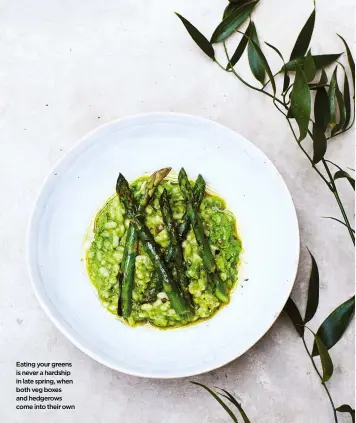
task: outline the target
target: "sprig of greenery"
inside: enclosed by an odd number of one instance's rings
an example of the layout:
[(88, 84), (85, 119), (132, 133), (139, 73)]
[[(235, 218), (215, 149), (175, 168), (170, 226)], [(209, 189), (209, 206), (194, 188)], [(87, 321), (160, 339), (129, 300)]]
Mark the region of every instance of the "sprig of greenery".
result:
[[(296, 142), (316, 172), (332, 193), (340, 209), (344, 225), (348, 230), (351, 240), (355, 245), (355, 235), (341, 199), (335, 181), (344, 176), (354, 185), (354, 178), (338, 166), (341, 173), (332, 174), (329, 161), (325, 159), (329, 140), (349, 130), (353, 125), (355, 117), (354, 99), (355, 89), (355, 63), (347, 42), (339, 35), (345, 47), (348, 64), (352, 78), (352, 92), (345, 66), (341, 64), (344, 76), (343, 92), (338, 85), (338, 64), (334, 69), (330, 82), (325, 68), (339, 59), (342, 53), (313, 55), (310, 46), (314, 29), (316, 14), (315, 7), (297, 39), (288, 62), (286, 62), (281, 52), (269, 43), (265, 43), (278, 54), (284, 64), (278, 72), (273, 73), (261, 48), (255, 23), (251, 20), (245, 32), (238, 29), (248, 20), (259, 1), (237, 1), (230, 2), (224, 12), (223, 19), (214, 32), (210, 41), (195, 27), (188, 20), (177, 14), (184, 24), (192, 38), (205, 54), (227, 72), (232, 74), (246, 86), (273, 99), (273, 104), (287, 120)], [(263, 87), (254, 86), (248, 82), (234, 69), (247, 49), (251, 73)], [(231, 35), (237, 33), (243, 35), (234, 53), (230, 56), (225, 42)], [(214, 43), (223, 42), (227, 63), (225, 67), (215, 57)], [(310, 155), (301, 142), (309, 137), (312, 142), (314, 154)], [(277, 91), (277, 76), (283, 76), (283, 88)], [(299, 136), (296, 132), (295, 125), (299, 130)], [(265, 84), (266, 73), (269, 79)], [(314, 108), (314, 121), (311, 117)], [(267, 88), (272, 87), (272, 94)]]
[(191, 383), (199, 386), (206, 390), (223, 408), (229, 415), (233, 422), (238, 423), (238, 419), (236, 415), (233, 411), (221, 398), (224, 398), (234, 405), (237, 409), (242, 418), (244, 423), (251, 423), (251, 422), (243, 409), (241, 405), (232, 394), (225, 390), (217, 387), (214, 388), (219, 391), (214, 391), (208, 387), (200, 383), (192, 381)]
[[(312, 254), (309, 251), (312, 261), (311, 273), (310, 275), (306, 311), (304, 319), (294, 301), (290, 297), (283, 311), (287, 314), (298, 334), (301, 338), (305, 349), (328, 397), (333, 410), (335, 423), (338, 422), (337, 412), (344, 412), (339, 409), (345, 406), (336, 407), (326, 383), (330, 380), (333, 373), (333, 363), (328, 351), (339, 341), (345, 332), (351, 321), (355, 311), (355, 296), (354, 296), (339, 306), (326, 318), (315, 334), (305, 325), (310, 322), (315, 315), (319, 304), (319, 273), (317, 264)], [(314, 335), (314, 343), (311, 353), (308, 348), (305, 336), (305, 327)], [(323, 372), (321, 373), (318, 368), (314, 358), (319, 356)], [(355, 411), (350, 408), (354, 415)]]
[[(318, 376), (330, 402), (333, 411), (335, 423), (338, 423), (338, 413), (350, 413), (353, 423), (355, 423), (355, 410), (349, 405), (342, 405), (337, 408), (326, 383), (332, 378), (334, 367), (329, 351), (341, 338), (350, 324), (355, 311), (355, 296), (354, 296), (336, 308), (324, 321), (315, 334), (307, 325), (314, 317), (318, 309), (319, 301), (319, 272), (316, 260), (309, 251), (312, 263), (309, 281), (307, 303), (304, 319), (292, 298), (289, 298), (285, 307), (284, 312), (290, 319), (297, 333), (300, 337), (306, 352)], [(213, 391), (209, 388), (197, 382), (191, 382), (206, 389), (220, 404), (228, 413), (234, 422), (238, 422), (237, 417), (229, 407), (224, 403), (220, 397), (227, 399), (237, 407), (243, 419), (244, 423), (251, 423), (241, 406), (231, 394), (224, 390), (219, 389), (224, 393)], [(306, 328), (313, 336), (314, 342), (311, 352), (308, 347), (305, 333)], [(322, 370), (321, 372), (318, 368), (316, 357), (319, 357)]]
[[(328, 141), (352, 128), (355, 120), (355, 64), (349, 47), (345, 39), (338, 35), (345, 46), (348, 66), (352, 81), (351, 88), (346, 67), (339, 61), (334, 69), (330, 81), (325, 69), (340, 59), (341, 53), (331, 54), (313, 55), (310, 46), (314, 29), (316, 16), (315, 3), (314, 8), (298, 37), (287, 62), (278, 48), (269, 43), (265, 44), (277, 53), (283, 63), (282, 69), (273, 73), (261, 48), (256, 25), (250, 17), (259, 1), (241, 0), (230, 0), (224, 12), (222, 21), (215, 30), (210, 41), (195, 27), (180, 15), (176, 14), (182, 21), (192, 38), (205, 54), (223, 70), (233, 75), (246, 86), (271, 98), (274, 105), (287, 121), (295, 140), (317, 174), (324, 182), (335, 198), (343, 219), (329, 218), (341, 223), (348, 229), (351, 241), (355, 244), (355, 232), (351, 225), (340, 197), (336, 183), (337, 179), (346, 179), (355, 190), (355, 179), (338, 165), (325, 158), (328, 147)], [(303, 319), (293, 299), (289, 299), (284, 310), (289, 317), (302, 340), (305, 349), (328, 397), (333, 410), (335, 423), (338, 423), (338, 413), (349, 413), (355, 423), (355, 412), (348, 404), (336, 408), (326, 383), (331, 379), (333, 372), (333, 363), (328, 351), (339, 341), (349, 325), (355, 310), (355, 300), (354, 296), (335, 309), (323, 323), (315, 334), (305, 325), (313, 319), (319, 304), (319, 273), (316, 261), (310, 252), (312, 263), (305, 317)], [(236, 423), (237, 417), (220, 397), (224, 397), (236, 406), (245, 422), (250, 422), (236, 399), (228, 391), (216, 392), (203, 385), (193, 382), (207, 390), (224, 408)], [(248, 82), (234, 69), (247, 49), (251, 73), (262, 86), (258, 87)], [(223, 42), (227, 65), (222, 65), (215, 57), (214, 43)], [(241, 34), (241, 38), (233, 54), (229, 53), (225, 42), (231, 35), (237, 33)], [(314, 343), (311, 353), (308, 348), (305, 336), (305, 327), (311, 332), (314, 338)], [(313, 154), (309, 154), (302, 142), (309, 137), (312, 142)], [(338, 66), (342, 67), (344, 78), (342, 91), (338, 81)], [(243, 32), (239, 29), (249, 19), (248, 28)], [(277, 88), (278, 77), (283, 77), (281, 89)], [(316, 357), (320, 358), (322, 372), (317, 368)], [(332, 170), (334, 166), (338, 169), (333, 175)]]

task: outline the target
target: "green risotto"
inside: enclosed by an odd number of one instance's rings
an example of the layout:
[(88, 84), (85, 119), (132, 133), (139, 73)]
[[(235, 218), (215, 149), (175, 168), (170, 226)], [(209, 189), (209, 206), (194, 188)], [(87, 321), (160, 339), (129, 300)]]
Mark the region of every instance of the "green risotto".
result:
[[(172, 306), (161, 278), (138, 237), (134, 265), (130, 314), (127, 318), (119, 317), (129, 325), (134, 326), (149, 323), (159, 328), (184, 326), (211, 317), (229, 300), (222, 302), (214, 291), (214, 277), (208, 274), (192, 223), (181, 242), (180, 247), (183, 254), (184, 272), (188, 281), (186, 297), (188, 295), (192, 313), (189, 318), (179, 315)], [(127, 234), (131, 221), (119, 196), (116, 195), (109, 199), (96, 216), (94, 224), (94, 236), (90, 246), (86, 253), (86, 263), (89, 276), (98, 293), (103, 306), (110, 312), (117, 316), (120, 299), (122, 264)], [(238, 270), (241, 242), (237, 234), (235, 217), (226, 208), (224, 200), (217, 196), (208, 194), (205, 190), (198, 208), (205, 236), (216, 264), (215, 274), (225, 286), (228, 300), (238, 278)], [(178, 180), (163, 179), (156, 188), (147, 205), (142, 209), (142, 219), (152, 236), (163, 260), (171, 242), (160, 205), (160, 197), (165, 189), (169, 203), (173, 220), (177, 228), (184, 222), (187, 207)], [(150, 177), (141, 177), (130, 184), (131, 191), (137, 203), (142, 196)], [(173, 277), (177, 276), (177, 269), (171, 268)], [(193, 188), (194, 182), (189, 181)]]

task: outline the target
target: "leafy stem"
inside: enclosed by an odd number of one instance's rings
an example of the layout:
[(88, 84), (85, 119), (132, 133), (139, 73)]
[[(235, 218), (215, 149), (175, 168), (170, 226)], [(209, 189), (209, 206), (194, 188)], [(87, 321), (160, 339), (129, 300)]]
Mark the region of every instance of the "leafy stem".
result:
[[(289, 119), (287, 118), (288, 123), (295, 139), (296, 139), (297, 143), (302, 151), (308, 159), (312, 165), (312, 166), (317, 173), (326, 184), (327, 186), (333, 194), (337, 202), (343, 217), (345, 225), (349, 232), (351, 240), (355, 245), (355, 235), (347, 215), (343, 204), (340, 198), (337, 187), (328, 165), (327, 160), (323, 159), (322, 160), (323, 165), (326, 171), (329, 178), (329, 182), (316, 166), (313, 162), (312, 158), (309, 155), (300, 142), (299, 142), (293, 127)], [(307, 132), (312, 140), (314, 135), (309, 131)]]
[(325, 159), (322, 159), (322, 162), (327, 173), (329, 177), (331, 186), (328, 183), (328, 185), (334, 196), (337, 202), (341, 212), (342, 213), (345, 224), (349, 232), (353, 244), (355, 244), (355, 235), (353, 230), (350, 224), (349, 220), (342, 202), (339, 195), (338, 190), (333, 177), (331, 173), (329, 168), (328, 163)]
[(325, 383), (321, 374), (317, 367), (313, 357), (309, 351), (309, 350), (306, 344), (305, 338), (303, 335), (302, 340), (303, 344), (306, 351), (317, 374), (320, 379), (322, 385), (325, 390), (328, 397), (333, 410), (334, 418), (334, 423), (338, 423), (338, 419), (337, 412), (334, 402), (332, 398), (329, 390)]
[[(313, 55), (310, 47), (316, 18), (315, 1), (313, 11), (299, 34), (287, 64), (278, 48), (266, 42), (267, 46), (276, 52), (283, 62), (283, 68), (274, 74), (261, 48), (256, 25), (250, 16), (258, 1), (247, 2), (244, 7), (236, 7), (235, 2), (240, 4), (240, 0), (231, 0), (224, 13), (223, 20), (216, 29), (210, 41), (185, 19), (178, 15), (193, 39), (203, 52), (226, 72), (231, 73), (246, 86), (271, 98), (275, 107), (286, 119), (297, 144), (310, 163), (312, 167), (333, 194), (341, 213), (343, 221), (333, 217), (328, 218), (338, 221), (347, 227), (351, 240), (355, 245), (355, 232), (352, 228), (336, 185), (337, 179), (346, 179), (355, 191), (355, 178), (335, 164), (325, 159), (328, 145), (328, 140), (347, 131), (352, 128), (355, 120), (355, 108), (354, 104), (355, 92), (355, 63), (350, 49), (345, 40), (339, 35), (345, 46), (348, 63), (348, 72), (345, 66), (339, 63), (344, 70), (344, 85), (340, 88), (337, 75), (338, 65), (334, 70), (330, 80), (324, 69), (339, 58), (342, 54), (329, 54)], [(319, 272), (315, 259), (309, 251), (312, 261), (312, 267), (309, 283), (307, 306), (304, 319), (291, 297), (289, 298), (284, 310), (291, 320), (298, 334), (302, 339), (306, 351), (327, 395), (333, 410), (334, 422), (338, 423), (338, 413), (349, 413), (355, 422), (355, 410), (345, 404), (336, 408), (326, 383), (332, 376), (334, 367), (328, 351), (339, 341), (351, 321), (355, 308), (355, 296), (338, 306), (325, 320), (314, 335), (314, 343), (312, 351), (308, 350), (305, 338), (305, 329), (310, 330), (306, 325), (314, 316), (318, 308), (319, 300)], [(260, 87), (254, 86), (241, 77), (234, 68), (246, 50), (251, 73), (255, 79), (261, 83)], [(226, 409), (233, 421), (237, 421), (236, 417), (221, 401), (220, 395), (235, 405), (241, 413), (241, 405), (226, 391), (215, 393), (203, 386)], [(232, 33), (238, 33), (242, 36), (232, 56), (230, 57), (225, 41)], [(214, 44), (222, 41), (228, 65), (225, 67), (216, 60)], [(277, 98), (276, 79), (280, 74), (284, 74), (283, 87)], [(313, 150), (310, 154), (301, 142), (309, 136), (313, 143)], [(249, 19), (249, 23), (244, 33), (239, 30), (240, 26)], [(320, 356), (322, 371), (316, 365), (314, 356)], [(339, 168), (334, 175), (331, 171), (329, 164)], [(241, 414), (245, 423), (249, 423), (248, 416)], [(320, 80), (315, 83), (316, 75), (320, 71)], [(351, 72), (353, 91), (349, 82)], [(317, 92), (312, 97), (312, 90)], [(295, 130), (298, 125), (299, 133)]]
[[(227, 60), (230, 67), (229, 71), (215, 59), (215, 62), (225, 71), (233, 73), (235, 77), (239, 79), (243, 84), (252, 89), (268, 96), (273, 99), (273, 103), (280, 113), (284, 115), (295, 139), (298, 145), (311, 164), (313, 168), (319, 176), (326, 184), (333, 194), (339, 207), (353, 244), (355, 244), (355, 236), (346, 213), (345, 209), (341, 200), (335, 183), (327, 164), (323, 158), (322, 162), (330, 180), (328, 180), (318, 168), (308, 153), (299, 141), (294, 129), (286, 114), (277, 104), (282, 105), (285, 110), (288, 110), (288, 105), (285, 100), (285, 97), (288, 91), (293, 85), (291, 85), (283, 96), (283, 102), (264, 89), (270, 80), (261, 89), (250, 84), (241, 77), (235, 70), (232, 64), (225, 42), (223, 42), (224, 49)], [(311, 139), (313, 139), (313, 135), (308, 129), (308, 133)], [(278, 75), (281, 72), (277, 72), (274, 76)]]
[[(338, 84), (337, 71), (337, 65), (330, 80), (324, 69), (339, 58), (341, 54), (332, 54), (312, 55), (310, 45), (314, 29), (316, 13), (314, 0), (314, 9), (299, 35), (287, 64), (282, 54), (278, 48), (266, 42), (268, 46), (278, 54), (284, 65), (278, 72), (273, 73), (261, 48), (255, 23), (250, 17), (251, 13), (259, 1), (255, 0), (240, 7), (235, 7), (233, 3), (229, 3), (224, 13), (224, 18), (215, 30), (210, 41), (185, 18), (177, 14), (192, 38), (202, 51), (222, 69), (226, 72), (233, 73), (236, 78), (246, 86), (271, 98), (275, 107), (286, 117), (294, 137), (303, 153), (307, 157), (313, 168), (330, 189), (340, 209), (345, 225), (348, 229), (351, 240), (355, 245), (355, 237), (334, 180), (346, 177), (355, 190), (355, 179), (342, 170), (332, 176), (324, 158), (327, 150), (327, 141), (335, 136), (344, 133), (352, 127), (355, 119), (355, 110), (354, 103), (351, 99), (350, 84), (345, 66), (338, 62), (344, 70), (344, 86), (342, 92)], [(252, 74), (261, 83), (262, 89), (249, 83), (237, 73), (234, 67), (247, 49), (249, 63)], [(352, 78), (353, 88), (353, 101), (355, 97), (355, 64), (350, 48), (343, 38), (339, 36), (345, 45), (349, 68)], [(231, 58), (224, 42), (234, 33), (238, 33), (243, 36)], [(222, 41), (228, 65), (225, 67), (216, 60), (214, 45)], [(276, 77), (283, 72), (284, 76), (283, 89), (281, 95), (282, 100), (276, 96)], [(313, 156), (312, 158), (300, 143), (309, 135), (313, 142)], [(311, 90), (317, 90), (314, 103), (314, 111), (315, 119), (311, 119), (312, 113), (312, 101)], [(289, 119), (294, 118), (299, 128), (298, 138)], [(327, 174), (328, 178), (315, 166), (321, 162)], [(249, 24), (245, 32), (239, 30), (240, 26), (249, 19)], [(313, 83), (319, 70), (321, 74), (319, 82)], [(269, 84), (273, 90), (273, 94), (266, 89)], [(294, 73), (294, 80), (291, 84), (290, 73)], [(291, 89), (290, 97), (287, 102), (287, 96)], [(312, 133), (309, 129), (311, 123), (313, 127)], [(326, 136), (330, 128), (332, 134)], [(265, 82), (266, 74), (270, 78)]]
[(336, 188), (335, 187), (335, 191), (333, 193), (335, 197), (341, 211), (346, 225), (350, 235), (353, 244), (355, 244), (355, 236), (346, 213), (338, 192)]

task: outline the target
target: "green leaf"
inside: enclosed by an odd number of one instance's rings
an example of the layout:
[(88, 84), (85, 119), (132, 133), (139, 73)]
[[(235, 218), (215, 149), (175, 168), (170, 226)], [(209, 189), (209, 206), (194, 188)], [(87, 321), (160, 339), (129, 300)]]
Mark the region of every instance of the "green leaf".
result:
[(294, 117), (291, 107), (288, 109), (287, 116), (287, 118), (290, 119), (294, 119)]
[(314, 107), (314, 113), (316, 126), (320, 128), (325, 132), (327, 128), (328, 124), (330, 120), (329, 101), (328, 95), (326, 89), (323, 87), (319, 87), (316, 93)]
[(350, 122), (351, 118), (351, 104), (350, 90), (348, 78), (345, 69), (344, 70), (345, 73), (344, 78), (344, 88), (343, 90), (344, 94), (345, 114), (345, 121), (344, 125), (342, 129), (346, 130)]
[(346, 70), (344, 65), (343, 64), (338, 62), (342, 67), (344, 72), (344, 78), (343, 97), (345, 109), (345, 122), (341, 130), (344, 131), (346, 130), (350, 122), (351, 118), (351, 109), (352, 105), (351, 98), (349, 82)]
[(334, 180), (345, 178), (347, 179), (354, 190), (355, 190), (355, 179), (347, 172), (343, 170), (340, 170), (336, 172), (334, 176)]
[(336, 134), (337, 132), (341, 131), (344, 126), (346, 119), (346, 109), (344, 99), (338, 84), (337, 79), (336, 82), (336, 96), (339, 112), (339, 122), (335, 126), (332, 131), (331, 134), (332, 136)]
[(313, 157), (313, 163), (314, 165), (320, 162), (324, 157), (326, 153), (327, 149), (327, 141), (325, 133), (323, 129), (315, 124), (313, 124), (313, 152), (314, 150)]
[(338, 60), (342, 53), (338, 53), (340, 54), (331, 54), (317, 55), (313, 56), (316, 68), (319, 69), (324, 68), (335, 62), (337, 60)]
[(250, 2), (252, 0), (229, 0), (230, 3), (234, 5), (241, 6)]
[(316, 89), (320, 87), (324, 87), (328, 82), (328, 78), (326, 73), (324, 69), (322, 69), (321, 77), (320, 78), (319, 82), (318, 82), (314, 84), (309, 84), (310, 88), (312, 89)]
[(240, 413), (244, 421), (244, 423), (251, 423), (248, 417), (244, 411), (241, 405), (229, 392), (224, 389), (218, 388), (219, 389), (225, 393), (226, 394), (223, 394), (219, 393), (219, 395), (229, 400), (232, 404), (236, 406), (236, 407)]
[(282, 54), (278, 48), (267, 42), (265, 42), (265, 44), (276, 52), (279, 56), (284, 63), (284, 59)]
[[(333, 217), (322, 217), (326, 219), (330, 219), (336, 221), (346, 227), (348, 226), (345, 223), (338, 219)], [(356, 233), (355, 232), (355, 230), (351, 228), (352, 232)]]
[(223, 19), (224, 19), (232, 12), (238, 9), (240, 6), (230, 3), (229, 3), (227, 7), (225, 9), (223, 15)]
[(264, 65), (254, 46), (254, 44), (260, 47), (259, 41), (255, 24), (251, 21), (250, 26), (251, 24), (250, 33), (250, 41), (248, 47), (248, 54), (249, 64), (252, 72), (255, 78), (263, 85), (265, 81), (266, 73)]
[(304, 63), (304, 72), (308, 82), (310, 82), (314, 80), (316, 73), (316, 68), (314, 60), (310, 50), (309, 50), (305, 58)]
[[(326, 67), (334, 62), (340, 57), (342, 53), (338, 54), (315, 55), (312, 56), (315, 64), (316, 69), (319, 70)], [(302, 68), (303, 70), (304, 65), (305, 57), (301, 57), (290, 61), (285, 65), (288, 71), (295, 72), (297, 64), (299, 64)]]
[(291, 55), (290, 60), (305, 56), (306, 53), (309, 47), (313, 32), (315, 23), (315, 8), (312, 13), (301, 31), (298, 37), (292, 52)]
[[(355, 180), (349, 173), (345, 171), (339, 166), (333, 162), (329, 160), (325, 160), (329, 163), (333, 165), (338, 168), (340, 172), (336, 172), (336, 173), (334, 176), (334, 180), (342, 178), (344, 178), (348, 179), (349, 182), (354, 190), (355, 190)], [(348, 168), (349, 169), (353, 171), (354, 171), (354, 169)]]
[(227, 70), (236, 65), (242, 56), (247, 46), (250, 33), (251, 26), (251, 22), (245, 32), (233, 55), (230, 60), (230, 62), (227, 67)]
[(302, 319), (301, 315), (297, 307), (294, 302), (291, 298), (289, 298), (285, 306), (283, 311), (287, 314), (296, 330), (300, 337), (303, 337), (304, 333), (304, 323)]
[[(273, 73), (272, 72), (265, 56), (259, 46), (254, 42), (252, 38), (244, 34), (245, 38), (246, 36), (249, 40), (249, 47), (251, 44), (251, 46), (255, 51), (260, 60), (263, 65), (266, 72), (269, 78), (270, 83), (271, 83), (274, 95), (276, 94), (276, 85)], [(243, 34), (241, 31), (237, 31), (242, 34)]]
[[(335, 217), (325, 216), (327, 217), (323, 217), (323, 219), (328, 219), (335, 220), (335, 222), (338, 222), (345, 226), (347, 229), (347, 227), (346, 223), (341, 221), (340, 219), (336, 219), (336, 217)], [(352, 229), (351, 227), (352, 232), (355, 233), (355, 229)]]
[(343, 404), (345, 405), (339, 406), (341, 407), (336, 408), (336, 412), (337, 411), (341, 413), (349, 413), (352, 419), (352, 423), (355, 423), (355, 410), (349, 405)]
[(226, 16), (223, 20), (218, 26), (215, 30), (211, 38), (211, 43), (217, 43), (222, 41), (229, 37), (234, 31), (238, 29), (243, 22), (245, 22), (259, 1), (260, 0), (256, 0), (236, 9), (232, 10)]
[(210, 395), (212, 395), (216, 401), (220, 404), (229, 415), (233, 421), (233, 422), (238, 423), (238, 421), (236, 417), (232, 411), (219, 397), (216, 393), (206, 386), (200, 383), (192, 381), (191, 383), (201, 387), (208, 391)]
[[(317, 335), (322, 342), (328, 350), (334, 346), (341, 338), (348, 326), (352, 319), (355, 309), (355, 296), (349, 299), (349, 300), (342, 304), (333, 311), (322, 324), (318, 330)], [(317, 357), (318, 351), (316, 344), (314, 344), (312, 355)]]
[(336, 123), (336, 114), (337, 100), (336, 95), (337, 75), (337, 67), (336, 67), (333, 73), (332, 78), (330, 82), (329, 91), (328, 96), (329, 94), (329, 108), (330, 114), (329, 125), (331, 128), (335, 127)]
[(176, 13), (176, 14), (182, 22), (190, 35), (195, 42), (200, 48), (203, 52), (213, 60), (215, 60), (215, 53), (213, 47), (203, 34), (202, 34), (186, 19), (182, 16), (180, 14)]
[(249, 45), (253, 45), (252, 46), (255, 50), (261, 61), (269, 78), (273, 90), (274, 96), (276, 93), (276, 85), (275, 81), (274, 76), (269, 65), (265, 56), (259, 46), (255, 44), (253, 40), (250, 39)]
[(306, 311), (304, 322), (305, 323), (309, 322), (314, 316), (317, 310), (319, 302), (319, 273), (317, 264), (314, 257), (308, 249), (312, 261), (312, 265), (311, 272), (309, 282), (308, 295)]
[(334, 370), (332, 361), (327, 349), (321, 340), (316, 334), (315, 336), (315, 343), (317, 347), (321, 361), (323, 371), (323, 375), (322, 380), (324, 383), (330, 380)]
[(355, 88), (355, 63), (350, 49), (347, 43), (343, 37), (338, 34), (339, 37), (343, 42), (345, 46), (347, 54), (349, 66), (352, 74), (353, 80), (354, 90)]
[(329, 107), (329, 102), (328, 95), (324, 87), (318, 87), (317, 90), (315, 99), (314, 108), (315, 124), (313, 124), (313, 147), (314, 153), (313, 160), (313, 164), (316, 164), (323, 159), (327, 150), (327, 142), (325, 134), (330, 118)]
[[(288, 74), (287, 70), (284, 65), (281, 71), (285, 72), (284, 73), (284, 78), (282, 95), (283, 94), (288, 90), (290, 82), (290, 78)], [(284, 58), (282, 54), (278, 48), (267, 42), (265, 42), (265, 44), (276, 52), (284, 63), (285, 63)]]
[(307, 80), (304, 73), (298, 64), (293, 89), (291, 95), (291, 107), (292, 113), (298, 124), (300, 133), (299, 142), (303, 140), (307, 136), (309, 123), (311, 112), (311, 96)]
[(283, 88), (283, 93), (282, 91), (283, 95), (288, 89), (290, 84), (290, 78), (286, 70), (285, 69), (284, 77)]

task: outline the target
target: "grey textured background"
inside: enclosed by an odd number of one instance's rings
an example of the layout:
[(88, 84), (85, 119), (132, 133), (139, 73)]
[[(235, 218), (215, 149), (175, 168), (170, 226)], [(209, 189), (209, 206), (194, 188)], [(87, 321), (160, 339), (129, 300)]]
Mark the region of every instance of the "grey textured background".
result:
[[(331, 194), (317, 177), (294, 142), (286, 124), (269, 100), (246, 88), (209, 61), (196, 49), (172, 11), (178, 11), (190, 19), (206, 34), (211, 34), (225, 5), (223, 0), (120, 1), (68, 0), (0, 0), (0, 190), (1, 194), (0, 223), (0, 334), (0, 422), (5, 423), (79, 422), (94, 423), (174, 423), (229, 422), (227, 415), (204, 391), (190, 384), (188, 379), (167, 381), (141, 379), (114, 372), (93, 361), (72, 345), (48, 320), (32, 293), (25, 261), (25, 235), (30, 212), (42, 181), (51, 168), (77, 140), (102, 123), (134, 113), (157, 111), (174, 111), (194, 114), (213, 119), (238, 131), (266, 153), (283, 175), (295, 201), (300, 222), (302, 245), (300, 270), (293, 294), (298, 304), (305, 304), (306, 285), (310, 264), (306, 246), (310, 248), (319, 263), (321, 278), (320, 310), (310, 326), (314, 329), (335, 307), (351, 296), (354, 290), (353, 251), (347, 232), (339, 224), (324, 220), (320, 216), (340, 216)], [(226, 388), (237, 395), (254, 423), (327, 423), (333, 421), (327, 399), (298, 338), (285, 317), (280, 317), (273, 327), (258, 344), (242, 357), (222, 369), (194, 378), (201, 382)], [(75, 386), (67, 389), (66, 401), (76, 405), (76, 412), (15, 412), (15, 361), (72, 361)], [(287, 57), (298, 33), (312, 9), (312, 1), (263, 0), (255, 16), (261, 38), (278, 46)], [(341, 52), (343, 46), (335, 34), (340, 32), (353, 45), (353, 0), (334, 2), (319, 0), (313, 53)], [(331, 353), (336, 367), (330, 387), (337, 404), (353, 402), (354, 374), (353, 326)], [(352, 132), (330, 143), (328, 156), (341, 165), (353, 167), (353, 136)], [(340, 189), (350, 215), (353, 215), (352, 191), (346, 183), (340, 182)], [(274, 67), (279, 66), (278, 58), (268, 52)], [(350, 421), (342, 416), (340, 423)]]

